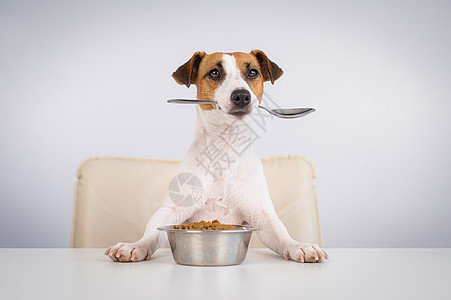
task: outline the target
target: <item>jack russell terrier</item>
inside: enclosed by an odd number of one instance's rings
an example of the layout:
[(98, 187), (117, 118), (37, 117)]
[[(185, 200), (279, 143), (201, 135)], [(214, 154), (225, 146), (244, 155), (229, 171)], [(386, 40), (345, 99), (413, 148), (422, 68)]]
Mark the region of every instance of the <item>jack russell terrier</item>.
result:
[[(176, 82), (189, 88), (193, 83), (197, 88), (197, 100), (217, 101), (217, 104), (196, 104), (197, 119), (195, 139), (188, 151), (179, 164), (177, 170), (178, 181), (194, 181), (202, 187), (189, 201), (179, 201), (171, 190), (172, 182), (161, 206), (150, 218), (143, 237), (135, 243), (119, 243), (109, 248), (105, 252), (113, 261), (128, 262), (136, 262), (149, 259), (167, 236), (156, 229), (160, 226), (218, 219), (223, 223), (250, 225), (262, 229), (256, 233), (263, 244), (286, 259), (298, 262), (320, 262), (328, 258), (327, 253), (315, 244), (299, 242), (291, 238), (282, 222), (277, 216), (270, 198), (260, 159), (255, 154), (252, 147), (247, 142), (253, 134), (250, 114), (258, 110), (258, 106), (262, 100), (264, 82), (269, 80), (273, 84), (284, 72), (260, 50), (255, 50), (249, 53), (212, 53), (196, 52), (189, 61), (178, 68), (172, 75)], [(210, 159), (214, 155), (220, 159)]]

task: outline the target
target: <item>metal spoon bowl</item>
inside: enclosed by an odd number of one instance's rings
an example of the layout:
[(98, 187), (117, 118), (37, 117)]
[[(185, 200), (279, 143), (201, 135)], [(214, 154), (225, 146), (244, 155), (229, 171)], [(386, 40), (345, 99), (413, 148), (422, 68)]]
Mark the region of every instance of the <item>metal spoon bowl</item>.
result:
[[(265, 107), (260, 105), (258, 107), (277, 117), (282, 118), (289, 119), (302, 117), (306, 115), (315, 111), (315, 108), (300, 108), (278, 109), (269, 109)], [(171, 99), (166, 101), (169, 103), (190, 104), (218, 104), (214, 101), (209, 101), (190, 99)]]

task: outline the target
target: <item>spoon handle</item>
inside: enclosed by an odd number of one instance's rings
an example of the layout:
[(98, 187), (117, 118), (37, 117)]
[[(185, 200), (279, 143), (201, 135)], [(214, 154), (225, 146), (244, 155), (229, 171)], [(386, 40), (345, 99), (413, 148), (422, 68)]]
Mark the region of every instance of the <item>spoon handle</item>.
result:
[(217, 102), (213, 101), (196, 100), (192, 99), (171, 99), (166, 101), (169, 103), (187, 104), (217, 104)]
[(263, 106), (258, 106), (258, 108), (262, 109), (273, 115), (277, 116), (279, 115), (275, 113), (271, 110)]
[[(315, 111), (315, 108), (302, 108), (280, 109), (269, 109), (261, 105), (257, 107), (262, 109), (275, 116), (279, 118), (289, 119), (298, 118), (306, 115)], [(192, 104), (218, 104), (214, 101), (210, 101), (191, 99), (171, 99), (166, 101), (169, 103)]]

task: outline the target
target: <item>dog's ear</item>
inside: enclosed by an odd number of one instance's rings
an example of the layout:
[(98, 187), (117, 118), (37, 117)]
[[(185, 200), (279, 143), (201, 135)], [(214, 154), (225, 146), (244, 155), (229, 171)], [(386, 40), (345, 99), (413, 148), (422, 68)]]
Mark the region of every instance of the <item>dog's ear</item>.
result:
[(262, 74), (264, 81), (271, 81), (272, 84), (274, 84), (274, 81), (281, 77), (283, 73), (282, 69), (276, 64), (270, 60), (268, 58), (261, 50), (254, 50), (250, 53), (256, 57), (260, 65)]
[(195, 85), (195, 80), (197, 77), (197, 73), (199, 65), (202, 59), (205, 55), (205, 52), (196, 52), (191, 58), (190, 60), (178, 68), (172, 75), (172, 76), (175, 80), (175, 81), (181, 85), (187, 85), (185, 86), (190, 87), (190, 85), (194, 83)]

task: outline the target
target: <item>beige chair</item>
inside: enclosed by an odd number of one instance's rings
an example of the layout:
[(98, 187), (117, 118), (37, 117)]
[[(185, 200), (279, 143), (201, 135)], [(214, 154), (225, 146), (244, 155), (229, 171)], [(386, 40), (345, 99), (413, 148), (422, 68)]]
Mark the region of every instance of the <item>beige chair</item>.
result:
[[(78, 168), (77, 173), (78, 180), (75, 187), (71, 247), (107, 247), (118, 242), (133, 242), (141, 238), (150, 217), (161, 204), (167, 191), (170, 182), (175, 173), (178, 161), (174, 161), (151, 159), (133, 159), (102, 156), (90, 158), (83, 161)], [(262, 159), (263, 167), (267, 181), (270, 195), (278, 215), (287, 228), (291, 236), (298, 241), (318, 243), (321, 247), (321, 240), (316, 189), (316, 177), (313, 165), (305, 158), (301, 156), (285, 156)], [(251, 247), (264, 247), (253, 234)]]

